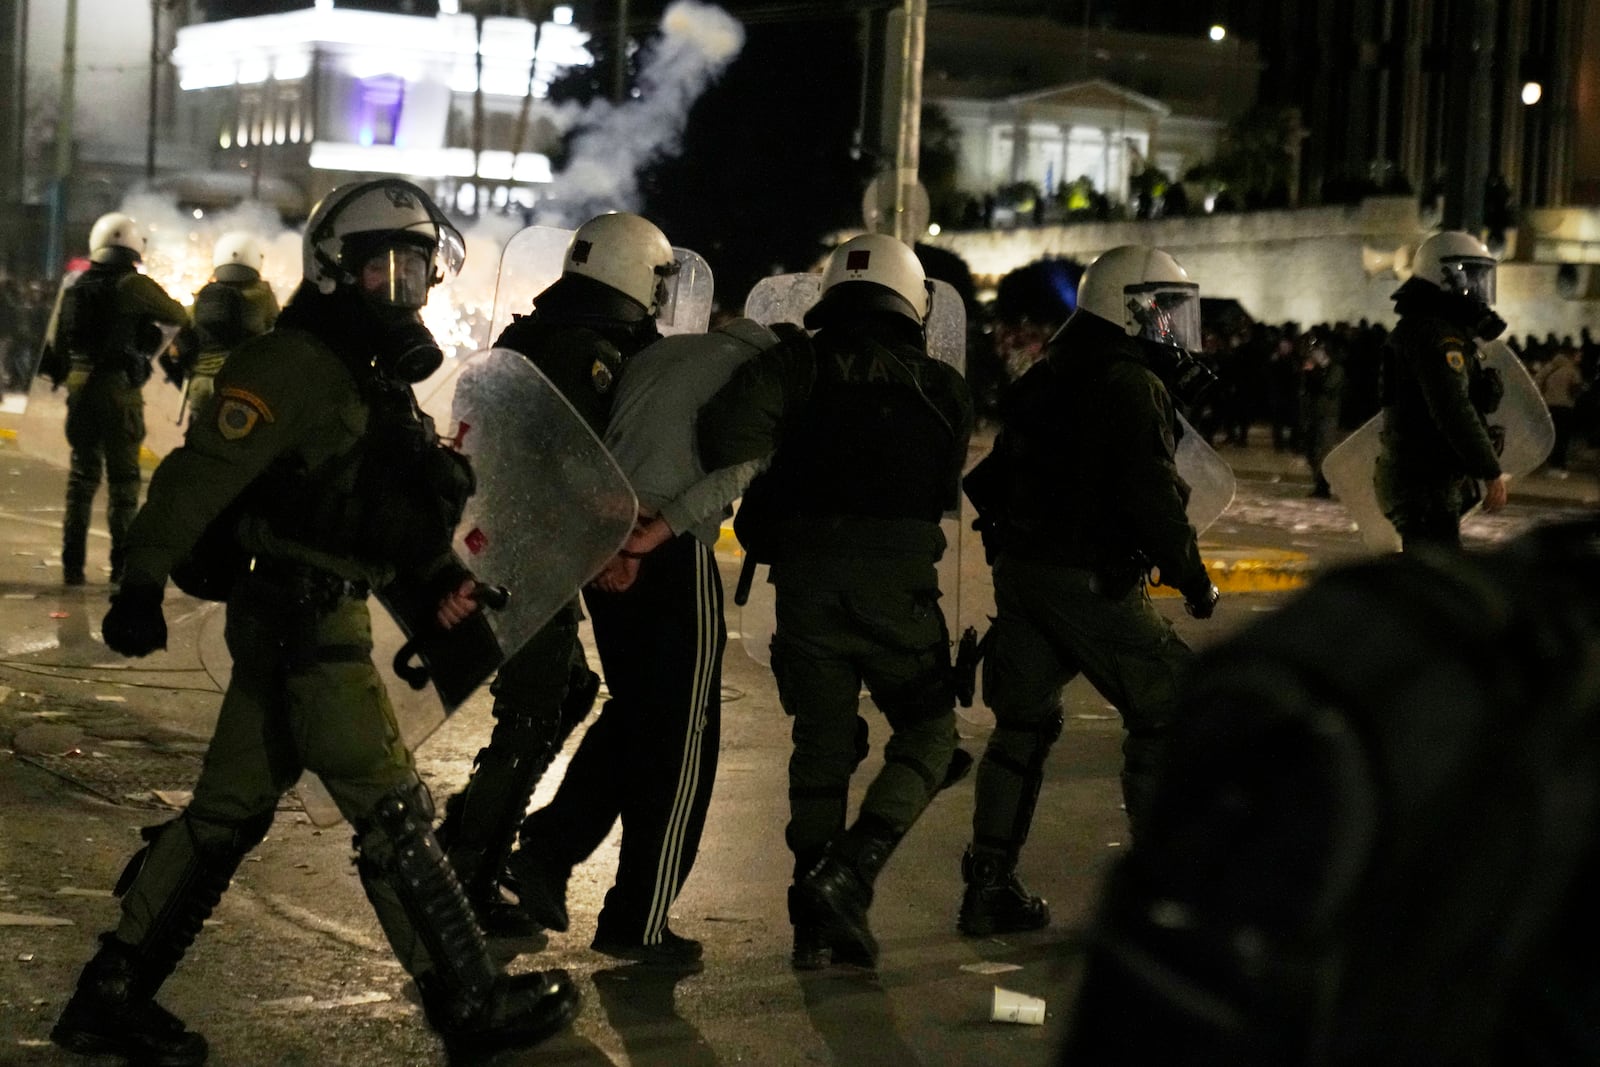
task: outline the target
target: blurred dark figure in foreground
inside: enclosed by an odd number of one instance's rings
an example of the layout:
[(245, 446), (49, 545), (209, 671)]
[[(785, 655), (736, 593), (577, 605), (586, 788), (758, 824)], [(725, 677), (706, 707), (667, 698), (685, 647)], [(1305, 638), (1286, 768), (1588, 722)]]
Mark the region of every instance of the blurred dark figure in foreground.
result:
[(1600, 518), (1535, 531), (1494, 554), (1453, 556), (1437, 546), (1332, 572), (1283, 610), (1203, 655), (1184, 693), (1185, 710), (1146, 830), (1106, 883), (1086, 975), (1061, 1063), (1131, 1065), (1533, 1067), (1600, 1063), (1600, 917), (1600, 544)]

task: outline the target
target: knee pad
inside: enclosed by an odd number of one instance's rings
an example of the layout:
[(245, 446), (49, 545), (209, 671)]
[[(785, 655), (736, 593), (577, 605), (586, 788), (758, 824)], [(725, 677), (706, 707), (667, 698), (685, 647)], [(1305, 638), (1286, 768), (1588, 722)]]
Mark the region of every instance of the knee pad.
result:
[(419, 780), (396, 787), (379, 799), (367, 813), (354, 822), (356, 833), (353, 843), (357, 853), (357, 866), (365, 875), (387, 871), (392, 866), (403, 843), (427, 829), (431, 837), (434, 806), (431, 794), (424, 783)]

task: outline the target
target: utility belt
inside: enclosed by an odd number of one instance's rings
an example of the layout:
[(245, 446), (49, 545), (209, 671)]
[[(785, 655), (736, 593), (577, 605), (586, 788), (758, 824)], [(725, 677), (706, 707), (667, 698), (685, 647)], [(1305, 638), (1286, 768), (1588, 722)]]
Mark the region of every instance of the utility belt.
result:
[(347, 579), (331, 572), (305, 563), (273, 557), (258, 556), (254, 559), (250, 573), (253, 579), (269, 586), (286, 597), (293, 604), (323, 611), (331, 610), (344, 600), (364, 600), (372, 593), (368, 581)]
[(131, 385), (141, 387), (152, 375), (151, 361), (144, 356), (134, 353), (109, 354), (98, 356), (73, 351), (69, 357), (70, 374), (78, 380), (85, 380), (96, 372), (109, 372), (120, 371), (125, 373)]

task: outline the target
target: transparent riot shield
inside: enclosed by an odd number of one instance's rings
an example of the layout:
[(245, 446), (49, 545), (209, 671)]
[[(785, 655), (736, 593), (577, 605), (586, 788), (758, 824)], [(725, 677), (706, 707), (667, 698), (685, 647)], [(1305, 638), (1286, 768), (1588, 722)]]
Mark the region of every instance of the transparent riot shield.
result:
[[(758, 281), (746, 298), (745, 316), (767, 325), (780, 322), (803, 326), (804, 315), (820, 298), (821, 277), (820, 273), (773, 275)], [(929, 355), (966, 373), (966, 308), (952, 285), (934, 279), (932, 304), (925, 323)], [(751, 584), (749, 598), (739, 610), (738, 626), (744, 651), (759, 664), (769, 665), (771, 637), (775, 631), (775, 601), (765, 566), (759, 566)], [(947, 514), (941, 522), (947, 546), (937, 566), (942, 606), (952, 642), (960, 637), (961, 628), (961, 548), (966, 520), (964, 495), (958, 510)]]
[[(1487, 419), (1492, 435), (1501, 440), (1500, 462), (1503, 472), (1518, 477), (1535, 470), (1547, 458), (1554, 442), (1554, 425), (1536, 384), (1515, 354), (1502, 341), (1480, 343), (1477, 354), (1484, 364), (1500, 373), (1505, 392), (1496, 410)], [(1374, 553), (1399, 552), (1402, 541), (1379, 504), (1374, 479), (1380, 451), (1383, 413), (1372, 418), (1331, 451), (1323, 461), (1323, 474), (1336, 497), (1344, 504), (1358, 528), (1364, 545)]]
[[(533, 307), (534, 298), (561, 276), (566, 251), (575, 231), (547, 226), (532, 226), (519, 231), (508, 241), (502, 256), (493, 305), (489, 341), (497, 340), (516, 314), (524, 314)], [(673, 248), (679, 270), (672, 280), (669, 299), (658, 317), (658, 327), (664, 335), (704, 332), (708, 329), (714, 294), (712, 272), (704, 258), (690, 249)]]
[(1232, 502), (1236, 491), (1236, 478), (1230, 466), (1204, 439), (1180, 413), (1178, 417), (1183, 431), (1176, 450), (1175, 461), (1179, 474), (1191, 488), (1186, 513), (1197, 534), (1201, 534), (1221, 516)]
[(1343, 504), (1359, 531), (1363, 544), (1374, 553), (1394, 553), (1402, 549), (1399, 535), (1384, 514), (1378, 500), (1374, 481), (1377, 461), (1381, 447), (1381, 435), (1384, 416), (1380, 411), (1331, 450), (1323, 459), (1322, 473), (1334, 496)]
[[(761, 279), (747, 295), (744, 314), (749, 318), (767, 325), (780, 322), (802, 325), (805, 313), (819, 300), (822, 275), (814, 273), (774, 275)], [(925, 324), (930, 356), (955, 367), (965, 375), (966, 357), (966, 323), (965, 306), (952, 286), (942, 281), (933, 280), (933, 302)]]
[[(145, 404), (145, 448), (158, 459), (182, 445), (191, 413), (189, 406), (187, 382), (182, 387), (175, 387), (165, 375), (159, 364), (152, 363), (153, 372), (143, 389)], [(179, 331), (178, 327), (163, 326), (160, 347), (156, 349), (156, 357), (168, 351)]]
[[(409, 589), (389, 586), (377, 594), (395, 624), (393, 629), (374, 620), (374, 658), (381, 671), (390, 671), (405, 640), (414, 646), (433, 682), (431, 693), (419, 693), (402, 676), (386, 680), (404, 741), (414, 749), (490, 675), (500, 661), (520, 648), (608, 562), (624, 542), (637, 516), (637, 502), (629, 482), (582, 418), (525, 356), (496, 348), (457, 362), (456, 371), (418, 399), (423, 409), (470, 460), (478, 486), (457, 529), (454, 550), (484, 585), (509, 593), (503, 607), (483, 611), (476, 634), (469, 627), (456, 642), (429, 650), (433, 601), (415, 597)], [(310, 816), (321, 826), (339, 820), (338, 812), (319, 784), (302, 790)], [(484, 634), (492, 642), (485, 657)]]
[(1502, 340), (1479, 343), (1479, 354), (1485, 365), (1499, 372), (1504, 386), (1504, 395), (1495, 412), (1487, 418), (1492, 431), (1501, 441), (1500, 463), (1503, 471), (1517, 478), (1532, 472), (1545, 462), (1554, 446), (1555, 436), (1553, 421), (1540, 391), (1522, 362)]

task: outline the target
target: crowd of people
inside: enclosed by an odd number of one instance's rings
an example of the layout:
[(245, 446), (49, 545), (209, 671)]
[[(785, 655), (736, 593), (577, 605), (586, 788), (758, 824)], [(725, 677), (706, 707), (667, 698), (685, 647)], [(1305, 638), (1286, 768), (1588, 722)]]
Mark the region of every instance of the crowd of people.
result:
[[(793, 720), (788, 777), (792, 967), (875, 966), (881, 953), (869, 920), (877, 878), (937, 792), (965, 770), (955, 751), (957, 681), (934, 568), (946, 548), (939, 521), (967, 494), (995, 577), (996, 615), (982, 646), (984, 696), (997, 721), (978, 766), (957, 930), (974, 938), (1042, 929), (1051, 912), (1015, 873), (1063, 724), (1060, 689), (1081, 673), (1118, 709), (1126, 732), (1121, 780), (1140, 892), (1178, 875), (1187, 855), (1170, 828), (1189, 800), (1168, 781), (1169, 766), (1188, 767), (1212, 720), (1189, 709), (1208, 675), (1147, 592), (1153, 581), (1176, 588), (1192, 617), (1209, 619), (1221, 598), (1201, 556), (1176, 455), (1181, 408), (1210, 441), (1243, 444), (1254, 421), (1269, 421), (1275, 447), (1323, 456), (1338, 435), (1382, 408), (1389, 413), (1374, 488), (1418, 567), (1453, 567), (1463, 493), (1505, 502), (1485, 417), (1500, 399), (1464, 338), (1494, 338), (1493, 260), (1473, 237), (1442, 233), (1418, 250), (1418, 275), (1395, 294), (1400, 325), (1203, 329), (1200, 289), (1169, 253), (1138, 245), (1109, 250), (1082, 271), (1065, 325), (1031, 339), (1033, 359), (1000, 398), (1000, 432), (988, 457), (962, 478), (976, 416), (969, 384), (928, 342), (935, 290), (913, 250), (884, 234), (855, 237), (832, 252), (802, 328), (734, 319), (709, 332), (660, 335), (681, 267), (665, 233), (637, 214), (605, 213), (577, 228), (563, 253), (560, 276), (495, 341), (525, 358), (617, 460), (637, 493), (638, 515), (624, 543), (526, 645), (494, 650), (494, 730), (440, 824), (372, 658), (369, 597), (420, 602), (412, 627), (444, 667), (454, 635), (484, 633), (483, 607), (496, 596), (451, 548), (475, 481), (471, 464), (438, 433), (411, 393), (444, 359), (418, 314), (431, 288), (462, 265), (462, 236), (420, 188), (395, 178), (342, 185), (317, 205), (304, 234), (304, 280), (280, 313), (218, 290), (216, 307), (194, 317), (137, 271), (145, 238), (136, 220), (114, 213), (91, 231), (89, 268), (62, 287), (44, 367), (68, 386), (73, 465), (63, 557), (68, 584), (84, 582), (82, 532), (102, 464), (113, 471), (113, 597), (101, 631), (111, 650), (139, 657), (165, 647), (167, 581), (226, 602), (232, 675), (191, 804), (146, 837), (116, 886), (122, 915), (83, 970), (51, 1037), (71, 1051), (181, 1066), (205, 1062), (208, 1044), (154, 1000), (303, 770), (316, 772), (355, 831), (355, 869), (397, 959), (415, 980), (426, 1020), (457, 1055), (532, 1045), (571, 1023), (581, 995), (563, 970), (506, 973), (486, 939), (568, 928), (567, 879), (621, 820), (619, 868), (595, 922), (594, 951), (656, 967), (698, 968), (703, 946), (668, 927), (668, 911), (694, 865), (718, 764), (724, 590), (711, 550), (725, 509), (742, 496), (738, 536), (769, 566), (777, 617), (770, 655), (781, 706)], [(156, 351), (143, 340), (151, 322), (200, 333), (178, 373), (210, 379), (183, 446), (164, 459), (135, 518), (140, 473), (123, 461), (142, 436), (142, 387)], [(1097, 963), (1087, 994), (1100, 1012), (1075, 1040), (1094, 1046), (1098, 1027), (1149, 997), (1142, 976), (1193, 962), (1188, 943), (1126, 927), (1113, 900), (1103, 947), (1122, 935), (1152, 962), (1127, 979), (1124, 956)], [(576, 634), (588, 611), (609, 694), (547, 806), (525, 814), (535, 786), (600, 689)], [(1582, 429), (1584, 351), (1523, 343), (1547, 398), (1571, 397), (1566, 434)], [(883, 762), (851, 817), (851, 780), (863, 759), (858, 710), (863, 685), (890, 726)], [(227, 242), (215, 283), (255, 284), (261, 263), (248, 242)], [(1289, 1002), (1257, 1011), (1251, 1025), (1298, 1032), (1308, 1018)], [(1224, 832), (1207, 840), (1216, 864), (1256, 857)], [(509, 405), (476, 434), (506, 433), (532, 413)], [(1249, 694), (1228, 709), (1242, 719), (1284, 711)]]
[[(1245, 446), (1252, 426), (1266, 427), (1273, 450), (1305, 455), (1317, 476), (1312, 495), (1327, 496), (1330, 490), (1320, 475), (1321, 459), (1348, 433), (1381, 411), (1381, 364), (1390, 331), (1386, 326), (1363, 319), (1355, 323), (1342, 321), (1303, 327), (1299, 323), (1264, 324), (1247, 321), (1208, 324), (1204, 330), (1201, 357), (1218, 381), (1187, 416), (1211, 446)], [(1508, 336), (1505, 340), (1538, 384), (1556, 426), (1556, 443), (1546, 469), (1558, 478), (1567, 472), (1573, 441), (1600, 447), (1600, 393), (1595, 384), (1600, 345), (1585, 326), (1576, 341), (1570, 336)]]
[(35, 368), (49, 317), (53, 295), (48, 283), (41, 281), (26, 281), (20, 278), (0, 276), (0, 388), (8, 392), (25, 391)]

